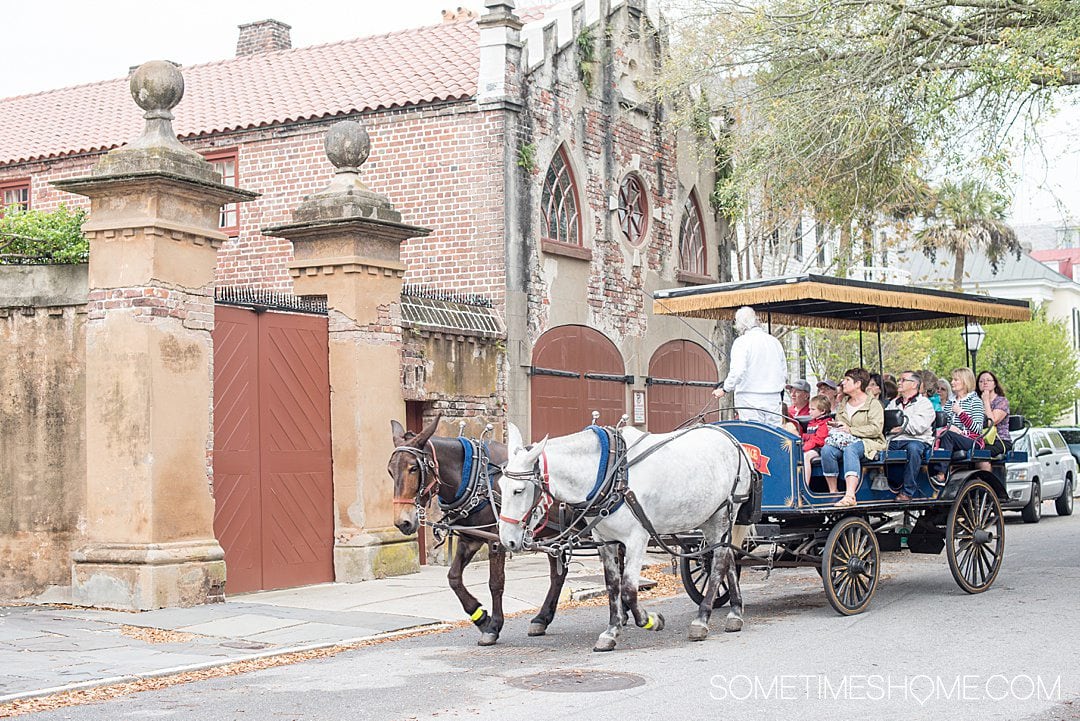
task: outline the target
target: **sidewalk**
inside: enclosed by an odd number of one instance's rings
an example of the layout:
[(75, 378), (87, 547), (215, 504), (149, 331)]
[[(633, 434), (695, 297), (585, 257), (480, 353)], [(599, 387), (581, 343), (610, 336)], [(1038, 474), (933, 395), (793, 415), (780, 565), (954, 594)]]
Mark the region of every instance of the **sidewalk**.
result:
[[(446, 566), (424, 566), (417, 574), (351, 584), (330, 584), (237, 596), (222, 604), (134, 613), (56, 606), (0, 606), (0, 703), (75, 689), (173, 674), (262, 657), (356, 642), (398, 632), (468, 620), (446, 581)], [(548, 588), (548, 557), (541, 555), (520, 555), (507, 562), (504, 610), (507, 614), (538, 608)], [(563, 591), (563, 600), (585, 598), (604, 593), (601, 568), (596, 558), (574, 560)], [(467, 567), (464, 581), (475, 596), (490, 610), (486, 562)]]

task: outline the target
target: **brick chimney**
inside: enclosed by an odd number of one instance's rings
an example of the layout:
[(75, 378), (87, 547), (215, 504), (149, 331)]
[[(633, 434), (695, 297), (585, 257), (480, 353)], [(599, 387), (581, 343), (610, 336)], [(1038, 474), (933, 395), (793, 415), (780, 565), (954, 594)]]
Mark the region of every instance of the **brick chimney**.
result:
[(240, 31), (236, 49), (237, 57), (277, 51), (291, 49), (290, 26), (277, 20), (269, 19), (237, 26)]

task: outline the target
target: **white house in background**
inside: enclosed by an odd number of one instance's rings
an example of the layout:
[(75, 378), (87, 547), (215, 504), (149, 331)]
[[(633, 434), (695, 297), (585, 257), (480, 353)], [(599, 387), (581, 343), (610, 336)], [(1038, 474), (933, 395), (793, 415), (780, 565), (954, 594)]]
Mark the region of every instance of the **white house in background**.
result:
[[(984, 253), (972, 252), (966, 256), (963, 291), (1005, 298), (1029, 300), (1038, 305), (1045, 306), (1049, 319), (1065, 321), (1074, 349), (1080, 350), (1080, 284), (1026, 253), (1022, 253), (1018, 261), (1013, 255), (1006, 255), (995, 271)], [(897, 264), (911, 272), (911, 283), (916, 286), (949, 288), (953, 274), (954, 256), (947, 252), (939, 252), (933, 262), (918, 250), (897, 254)], [(1060, 419), (1060, 423), (1080, 423), (1080, 404), (1076, 404), (1072, 412)]]

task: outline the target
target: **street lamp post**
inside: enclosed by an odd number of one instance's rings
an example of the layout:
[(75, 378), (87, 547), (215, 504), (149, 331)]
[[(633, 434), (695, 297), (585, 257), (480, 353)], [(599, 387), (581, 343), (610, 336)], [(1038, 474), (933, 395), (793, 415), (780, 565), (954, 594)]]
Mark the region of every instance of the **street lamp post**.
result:
[(985, 331), (979, 323), (975, 321), (968, 321), (961, 332), (965, 345), (970, 357), (970, 366), (975, 373), (978, 373), (977, 367), (977, 353), (985, 337)]

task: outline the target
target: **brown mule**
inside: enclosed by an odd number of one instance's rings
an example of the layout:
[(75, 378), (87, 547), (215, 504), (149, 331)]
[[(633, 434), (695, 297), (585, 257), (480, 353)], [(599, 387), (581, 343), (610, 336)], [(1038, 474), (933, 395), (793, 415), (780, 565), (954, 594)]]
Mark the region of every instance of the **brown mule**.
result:
[[(391, 421), (393, 440), (396, 447), (389, 460), (388, 471), (394, 482), (395, 525), (403, 534), (412, 535), (420, 529), (415, 506), (419, 494), (424, 505), (436, 496), (444, 505), (452, 502), (461, 484), (465, 453), (458, 439), (434, 435), (441, 416), (427, 425), (419, 434), (407, 433), (398, 421)], [(462, 579), (464, 569), (488, 540), (456, 532), (457, 541), (447, 580), (466, 613), (482, 633), (477, 645), (488, 646), (496, 644), (504, 623), (503, 602), (506, 552), (499, 543), (491, 543), (489, 558), (489, 588), (492, 600), (491, 613), (483, 609), (478, 599), (469, 592)], [(529, 625), (528, 636), (542, 636), (553, 619), (566, 576), (565, 565), (561, 570), (555, 558), (550, 556), (550, 585), (543, 603)], [(482, 503), (466, 516), (456, 521), (455, 526), (480, 529), (491, 533), (495, 533), (497, 513), (490, 503)], [(490, 441), (487, 445), (491, 463), (500, 466), (507, 460), (506, 445)], [(497, 484), (498, 472), (493, 470), (491, 482)]]

